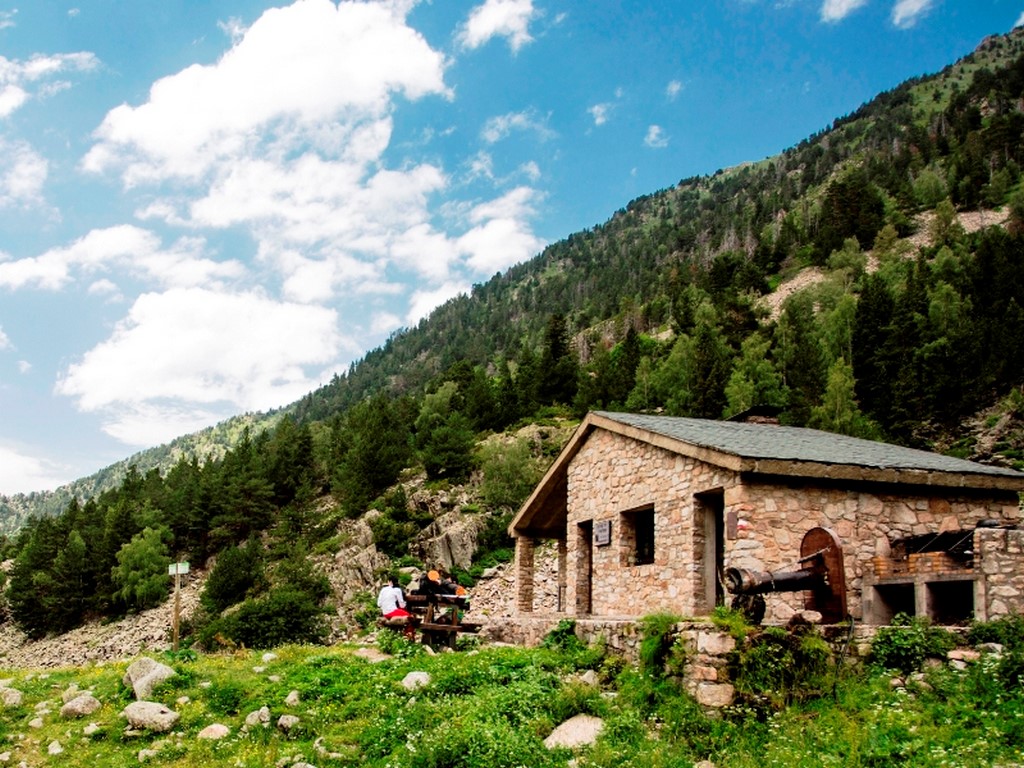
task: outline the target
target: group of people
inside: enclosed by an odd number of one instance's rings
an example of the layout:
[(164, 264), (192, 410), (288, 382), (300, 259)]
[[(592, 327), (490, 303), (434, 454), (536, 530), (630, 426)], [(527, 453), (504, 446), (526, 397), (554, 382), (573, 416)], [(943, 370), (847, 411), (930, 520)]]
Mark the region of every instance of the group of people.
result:
[[(392, 618), (407, 617), (411, 615), (406, 609), (406, 601), (397, 574), (390, 574), (387, 582), (378, 595), (377, 604), (384, 618)], [(453, 580), (450, 575), (437, 570), (431, 570), (420, 578), (418, 586), (412, 591), (413, 594), (430, 595), (449, 595), (466, 596), (466, 589)]]

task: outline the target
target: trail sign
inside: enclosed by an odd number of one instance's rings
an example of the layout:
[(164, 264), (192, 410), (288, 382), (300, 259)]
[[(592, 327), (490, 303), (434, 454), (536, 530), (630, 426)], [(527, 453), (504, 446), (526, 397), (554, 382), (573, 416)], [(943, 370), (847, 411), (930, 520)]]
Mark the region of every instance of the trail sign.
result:
[(183, 575), (189, 572), (189, 562), (179, 562), (177, 563), (173, 563), (168, 566), (168, 574), (173, 576), (178, 575)]

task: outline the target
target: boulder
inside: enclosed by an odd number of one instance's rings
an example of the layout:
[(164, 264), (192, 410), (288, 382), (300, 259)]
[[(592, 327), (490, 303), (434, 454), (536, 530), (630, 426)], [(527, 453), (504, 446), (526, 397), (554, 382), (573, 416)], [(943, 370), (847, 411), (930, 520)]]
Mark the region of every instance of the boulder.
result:
[(13, 688), (5, 687), (0, 689), (0, 704), (4, 707), (16, 707), (21, 705), (23, 698), (21, 691)]
[(244, 722), (246, 727), (254, 727), (258, 725), (268, 727), (271, 719), (271, 712), (267, 706), (263, 706), (258, 710), (249, 713), (246, 717)]
[(215, 740), (219, 740), (227, 737), (230, 733), (228, 726), (218, 723), (214, 723), (201, 730), (197, 735), (197, 739)]
[(277, 723), (277, 727), (285, 733), (289, 733), (300, 724), (300, 720), (296, 715), (285, 714), (280, 717)]
[(573, 748), (593, 744), (603, 727), (603, 719), (591, 715), (579, 714), (560, 724), (544, 741), (545, 746), (551, 749), (557, 747), (564, 747)]
[(408, 672), (401, 682), (401, 685), (407, 690), (413, 691), (425, 686), (431, 682), (431, 677), (428, 672), (418, 671)]
[(78, 718), (87, 716), (92, 714), (101, 708), (101, 703), (96, 697), (91, 694), (86, 692), (80, 694), (66, 703), (61, 708), (60, 713), (61, 717), (68, 718)]
[(137, 700), (141, 701), (149, 697), (157, 685), (172, 677), (176, 674), (172, 668), (148, 657), (143, 657), (138, 659), (129, 666), (123, 678), (123, 684), (133, 689)]
[(145, 701), (137, 701), (127, 706), (121, 713), (128, 721), (131, 727), (156, 732), (165, 732), (171, 730), (181, 716), (160, 703)]

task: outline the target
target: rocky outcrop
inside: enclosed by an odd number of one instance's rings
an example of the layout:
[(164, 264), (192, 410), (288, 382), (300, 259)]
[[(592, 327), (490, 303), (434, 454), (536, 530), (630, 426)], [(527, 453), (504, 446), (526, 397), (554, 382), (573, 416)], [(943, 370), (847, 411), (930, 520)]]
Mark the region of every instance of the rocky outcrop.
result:
[(122, 716), (126, 718), (131, 728), (155, 732), (166, 732), (171, 730), (180, 718), (179, 714), (158, 702), (138, 701), (130, 704), (121, 712)]

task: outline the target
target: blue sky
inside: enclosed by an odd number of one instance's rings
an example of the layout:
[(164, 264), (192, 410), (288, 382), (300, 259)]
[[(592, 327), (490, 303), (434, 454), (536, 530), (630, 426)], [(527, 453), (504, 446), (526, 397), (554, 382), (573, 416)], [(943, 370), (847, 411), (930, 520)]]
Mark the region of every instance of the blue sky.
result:
[(932, 73), (971, 51), (986, 35), (1006, 32), (1023, 20), (1024, 0), (677, 0), (383, 0), (375, 2), (224, 0), (34, 0), (0, 7), (0, 495), (53, 488), (146, 448), (239, 414), (294, 402), (439, 304), (576, 231), (601, 223), (631, 199), (697, 175), (776, 154), (910, 76)]

